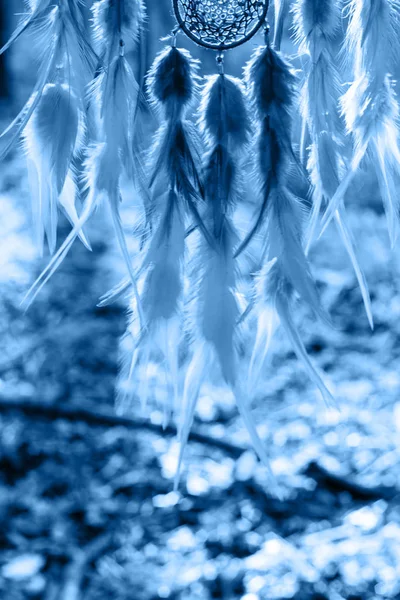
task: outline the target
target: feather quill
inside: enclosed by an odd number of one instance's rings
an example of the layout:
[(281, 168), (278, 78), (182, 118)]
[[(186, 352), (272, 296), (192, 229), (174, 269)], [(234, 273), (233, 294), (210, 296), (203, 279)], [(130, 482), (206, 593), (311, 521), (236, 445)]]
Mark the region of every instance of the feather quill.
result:
[(387, 217), (389, 234), (393, 246), (398, 234), (399, 201), (397, 189), (399, 181), (400, 153), (398, 138), (398, 127), (399, 107), (391, 74), (394, 63), (394, 57), (398, 55), (399, 48), (397, 27), (398, 23), (398, 16), (395, 2), (391, 0), (351, 0), (348, 7), (349, 21), (345, 45), (353, 71), (353, 82), (341, 99), (342, 112), (345, 120), (347, 132), (353, 136), (354, 150), (351, 166), (330, 202), (322, 220), (322, 233), (341, 205), (349, 186), (365, 157), (375, 169)]
[[(262, 204), (265, 208), (265, 217), (262, 223), (266, 233), (265, 265), (258, 274), (254, 302), (257, 318), (256, 341), (250, 362), (249, 385), (252, 386), (262, 367), (259, 355), (265, 357), (264, 347), (269, 345), (275, 324), (268, 323), (271, 311), (275, 309), (296, 353), (303, 363), (309, 376), (318, 386), (327, 402), (331, 402), (331, 395), (307, 355), (291, 314), (291, 306), (296, 291), (316, 314), (325, 321), (329, 320), (319, 301), (318, 293), (302, 246), (304, 210), (299, 201), (288, 189), (288, 176), (293, 155), (288, 149), (290, 143), (291, 115), (295, 90), (295, 77), (289, 63), (269, 45), (256, 50), (246, 69), (249, 95), (258, 128), (257, 139), (257, 173)], [(269, 83), (276, 82), (275, 86)]]
[[(334, 40), (340, 24), (340, 8), (336, 0), (297, 0), (294, 8), (295, 38), (300, 50), (310, 56), (305, 68), (305, 79), (302, 91), (302, 113), (304, 122), (310, 133), (311, 147), (308, 165), (313, 186), (313, 204), (305, 251), (308, 252), (315, 236), (322, 204), (329, 205), (340, 183), (340, 154), (345, 142), (339, 114), (340, 80), (340, 73), (335, 59)], [(353, 266), (360, 288), (366, 312), (371, 328), (373, 328), (373, 321), (370, 297), (365, 276), (359, 264), (354, 248), (350, 231), (347, 225), (343, 203), (340, 204), (334, 214), (334, 219), (339, 233)]]
[(237, 236), (232, 220), (232, 213), (237, 200), (240, 180), (240, 169), (244, 150), (248, 143), (250, 132), (250, 123), (241, 83), (237, 79), (221, 74), (209, 77), (203, 91), (199, 120), (208, 148), (204, 171), (204, 192), (207, 208), (205, 222), (213, 238), (212, 246), (201, 240), (193, 261), (193, 277), (197, 280), (192, 306), (193, 354), (186, 374), (183, 398), (183, 410), (179, 429), (180, 451), (174, 487), (178, 487), (183, 457), (201, 385), (205, 380), (211, 364), (217, 364), (223, 380), (234, 392), (238, 408), (243, 418), (253, 444), (261, 459), (268, 466), (267, 453), (259, 437), (237, 376), (238, 357), (237, 352), (238, 335), (237, 328), (239, 310), (235, 294), (238, 278), (234, 257), (234, 249), (237, 243)]
[(281, 47), (284, 29), (285, 21), (287, 17), (289, 10), (290, 0), (274, 0), (273, 4), (274, 12), (274, 28), (273, 45), (276, 50), (279, 51)]

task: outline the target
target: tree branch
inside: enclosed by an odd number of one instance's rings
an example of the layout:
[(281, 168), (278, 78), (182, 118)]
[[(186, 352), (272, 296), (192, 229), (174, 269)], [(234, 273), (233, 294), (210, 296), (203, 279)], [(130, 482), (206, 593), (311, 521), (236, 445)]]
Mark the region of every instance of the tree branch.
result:
[(371, 487), (366, 486), (356, 481), (352, 480), (351, 476), (346, 477), (329, 471), (318, 462), (312, 461), (303, 472), (307, 476), (313, 478), (323, 489), (330, 489), (335, 493), (339, 493), (345, 491), (350, 493), (354, 499), (362, 501), (373, 501), (382, 498), (389, 500), (399, 496), (399, 492), (396, 486), (389, 486), (379, 485)]
[[(52, 420), (63, 419), (73, 422), (83, 422), (95, 426), (113, 427), (120, 426), (135, 430), (146, 430), (160, 436), (173, 436), (177, 434), (177, 429), (174, 425), (163, 426), (142, 418), (132, 418), (117, 415), (113, 413), (88, 407), (86, 408), (65, 404), (44, 403), (33, 400), (11, 400), (0, 397), (0, 413), (14, 411), (21, 412), (25, 415), (32, 418), (40, 418)], [(223, 439), (215, 438), (192, 430), (189, 437), (190, 440), (212, 448), (216, 448), (235, 458), (239, 457), (246, 449)]]
[(105, 552), (110, 544), (111, 540), (110, 534), (106, 533), (92, 541), (83, 548), (75, 548), (73, 559), (66, 570), (66, 581), (60, 596), (60, 600), (79, 600), (83, 597), (82, 592), (82, 584), (90, 564)]

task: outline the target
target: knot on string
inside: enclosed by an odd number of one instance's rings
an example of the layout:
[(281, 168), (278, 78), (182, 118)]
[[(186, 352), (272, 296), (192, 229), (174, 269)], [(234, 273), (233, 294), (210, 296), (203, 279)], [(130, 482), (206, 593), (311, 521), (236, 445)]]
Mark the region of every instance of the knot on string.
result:
[(220, 74), (224, 74), (224, 56), (223, 52), (220, 52), (217, 54), (216, 61), (218, 72)]

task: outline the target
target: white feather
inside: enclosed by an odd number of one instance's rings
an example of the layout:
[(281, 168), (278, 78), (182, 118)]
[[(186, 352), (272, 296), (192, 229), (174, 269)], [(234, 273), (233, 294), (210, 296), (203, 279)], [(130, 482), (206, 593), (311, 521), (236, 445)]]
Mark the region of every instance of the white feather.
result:
[(308, 355), (291, 315), (290, 302), (290, 291), (282, 287), (278, 284), (275, 300), (277, 311), (281, 322), (284, 328), (294, 350), (298, 358), (303, 365), (311, 381), (317, 386), (321, 393), (324, 400), (329, 408), (336, 407), (336, 403), (333, 397), (316, 368), (312, 363)]
[(92, 98), (99, 106), (98, 141), (88, 153), (86, 164), (86, 173), (88, 193), (83, 212), (74, 227), (49, 264), (44, 270), (27, 293), (23, 302), (29, 306), (66, 256), (74, 240), (81, 234), (82, 230), (102, 200), (106, 199), (110, 205), (116, 236), (126, 263), (136, 297), (139, 319), (142, 320), (142, 310), (136, 282), (136, 276), (128, 250), (119, 214), (120, 191), (119, 184), (123, 166), (123, 153), (131, 155), (130, 141), (132, 137), (133, 117), (137, 100), (138, 87), (125, 57), (121, 54), (112, 59), (109, 71), (104, 71), (91, 87)]
[[(41, 62), (36, 85), (30, 98), (18, 115), (0, 137), (1, 150), (0, 159), (6, 155), (20, 134), (24, 132), (24, 143), (28, 156), (31, 181), (33, 164), (37, 171), (36, 183), (37, 187), (32, 194), (37, 195), (37, 200), (33, 202), (34, 211), (38, 211), (34, 218), (36, 225), (36, 236), (41, 252), (45, 231), (51, 252), (55, 251), (57, 227), (57, 204), (67, 179), (75, 176), (70, 170), (72, 159), (76, 156), (82, 145), (85, 127), (83, 95), (88, 76), (93, 64), (93, 52), (85, 38), (80, 4), (79, 0), (73, 0), (60, 4), (52, 4), (45, 0), (29, 1), (30, 14), (21, 24), (14, 33), (6, 47), (30, 26), (35, 27), (35, 43)], [(72, 200), (65, 204), (70, 220), (77, 222), (77, 215), (74, 205), (75, 194)], [(80, 232), (83, 242), (87, 243), (84, 237)]]
[(88, 192), (81, 215), (70, 233), (57, 251), (52, 259), (28, 291), (23, 300), (27, 308), (30, 306), (40, 291), (57, 269), (67, 255), (74, 241), (81, 233), (82, 229), (96, 210), (99, 205), (110, 191), (114, 190), (118, 184), (116, 177), (116, 171), (114, 163), (110, 160), (105, 144), (100, 144), (91, 148), (86, 164), (87, 186)]
[[(310, 133), (311, 145), (308, 166), (313, 186), (313, 206), (307, 234), (306, 249), (307, 254), (314, 240), (318, 225), (321, 209), (324, 204), (330, 206), (340, 183), (339, 173), (340, 155), (345, 146), (343, 127), (339, 117), (340, 75), (338, 63), (335, 59), (335, 38), (340, 22), (340, 7), (337, 0), (298, 0), (294, 7), (295, 27), (295, 38), (301, 49), (309, 55), (309, 60), (305, 66), (305, 81), (302, 92), (302, 115)], [(360, 266), (353, 246), (349, 229), (345, 221), (343, 202), (339, 202), (333, 213), (337, 228), (352, 264), (360, 287), (369, 323), (373, 327), (371, 304), (366, 279)]]
[[(103, 173), (100, 169), (96, 169), (96, 178), (89, 176), (89, 185), (94, 182), (96, 193), (102, 192), (105, 199), (109, 202), (116, 236), (130, 277), (134, 292), (139, 320), (143, 323), (143, 312), (137, 286), (135, 269), (133, 267), (121, 221), (119, 208), (120, 200), (120, 181), (124, 172), (130, 177), (135, 173), (133, 142), (133, 138), (137, 114), (137, 107), (139, 92), (139, 88), (132, 70), (124, 54), (124, 45), (119, 45), (115, 52), (108, 53), (106, 57), (107, 61), (103, 67), (99, 76), (95, 78), (90, 87), (90, 97), (97, 110), (98, 130), (98, 140), (103, 145), (98, 158), (101, 163), (107, 163)], [(104, 3), (110, 11), (118, 10), (119, 2)], [(121, 29), (117, 35), (122, 35), (125, 30)]]
[(309, 265), (302, 247), (302, 227), (303, 219), (302, 208), (298, 205), (297, 201), (285, 188), (278, 185), (272, 193), (269, 210), (268, 227), (268, 261), (276, 258), (280, 270), (284, 276), (292, 285), (302, 298), (322, 320), (329, 323), (329, 318), (321, 306), (315, 284), (312, 277)]
[(304, 208), (288, 188), (290, 166), (295, 160), (290, 138), (294, 93), (294, 78), (290, 66), (277, 52), (267, 46), (255, 52), (246, 70), (250, 97), (254, 110), (254, 118), (258, 123), (256, 143), (257, 151), (257, 176), (264, 212), (262, 223), (266, 234), (264, 257), (266, 263), (258, 276), (254, 299), (254, 310), (256, 318), (256, 338), (248, 374), (248, 388), (253, 385), (262, 368), (275, 327), (274, 321), (269, 315), (275, 307), (299, 358), (303, 361), (314, 382), (320, 383), (302, 346), (289, 311), (293, 301), (294, 290), (324, 321), (330, 321), (320, 304), (319, 297), (302, 244), (304, 217)]
[(389, 233), (392, 245), (396, 242), (398, 231), (399, 201), (397, 191), (400, 164), (400, 151), (398, 141), (398, 121), (399, 108), (390, 74), (392, 70), (394, 57), (398, 56), (399, 47), (398, 24), (398, 16), (395, 10), (395, 3), (390, 0), (352, 0), (349, 4), (350, 21), (346, 37), (346, 46), (353, 70), (354, 80), (342, 98), (342, 110), (346, 124), (347, 132), (352, 135), (354, 142), (354, 153), (351, 167), (331, 201), (322, 221), (323, 231), (328, 225), (344, 198), (348, 188), (364, 158), (368, 159), (376, 172), (387, 216)]
[(49, 243), (50, 251), (54, 253), (56, 242), (58, 201), (70, 169), (73, 157), (77, 155), (81, 148), (84, 134), (84, 118), (80, 108), (80, 104), (75, 95), (66, 84), (47, 84), (44, 88), (39, 103), (24, 132), (24, 147), (30, 163), (35, 165), (38, 175), (39, 189), (37, 193), (34, 189), (33, 194), (38, 193), (39, 199), (36, 218), (38, 223), (37, 237), (40, 250), (44, 244), (39, 231), (44, 227)]
[(183, 462), (184, 454), (193, 420), (200, 389), (204, 381), (204, 377), (209, 365), (212, 364), (213, 356), (212, 348), (204, 342), (200, 341), (198, 344), (189, 364), (185, 379), (182, 404), (182, 408), (178, 432), (178, 436), (180, 447), (177, 467), (174, 479), (174, 491), (178, 489)]
[[(247, 382), (249, 387), (254, 388), (260, 379), (264, 368), (266, 364), (266, 359), (270, 350), (274, 334), (278, 326), (278, 321), (276, 313), (276, 307), (272, 304), (262, 303), (257, 306), (258, 311), (257, 318), (256, 336), (249, 365)], [(264, 288), (264, 272), (262, 270), (258, 277), (259, 282)], [(258, 295), (258, 298), (263, 299), (264, 293)], [(252, 389), (247, 389), (250, 397)]]
[[(136, 340), (136, 361), (131, 363), (131, 377), (134, 376), (137, 364), (143, 360), (143, 356), (149, 357), (152, 352), (161, 352), (166, 362), (168, 377), (173, 390), (173, 399), (166, 411), (168, 415), (172, 413), (173, 403), (177, 402), (179, 375), (178, 364), (179, 346), (181, 339), (181, 323), (180, 314), (182, 298), (182, 265), (184, 254), (185, 229), (182, 216), (174, 198), (170, 200), (163, 195), (161, 200), (164, 205), (163, 214), (144, 260), (143, 269), (147, 271), (144, 283), (141, 299), (143, 306), (143, 323), (144, 329), (139, 335), (135, 334), (135, 324), (131, 323), (132, 333)], [(145, 402), (143, 390), (140, 395)]]
[(4, 130), (0, 136), (0, 161), (4, 158), (23, 131), (37, 106), (41, 98), (45, 86), (49, 78), (53, 71), (58, 55), (58, 47), (61, 23), (59, 17), (59, 11), (58, 7), (54, 7), (46, 19), (42, 27), (45, 32), (46, 39), (45, 50), (39, 70), (37, 82), (30, 97), (20, 112), (8, 127)]
[[(76, 206), (76, 199), (78, 198), (79, 194), (76, 182), (73, 173), (69, 173), (66, 178), (65, 183), (59, 196), (58, 199), (59, 204), (73, 227), (76, 227), (79, 221), (79, 217)], [(82, 228), (78, 235), (82, 242), (87, 247), (88, 251), (92, 249)]]

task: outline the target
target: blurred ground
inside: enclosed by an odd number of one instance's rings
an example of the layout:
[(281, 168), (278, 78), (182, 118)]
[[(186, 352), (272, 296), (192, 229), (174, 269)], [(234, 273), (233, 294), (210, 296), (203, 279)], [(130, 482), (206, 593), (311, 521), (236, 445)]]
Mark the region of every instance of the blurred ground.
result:
[[(91, 599), (222, 598), (250, 600), (292, 598), (366, 599), (400, 597), (400, 511), (398, 497), (400, 450), (400, 377), (397, 370), (400, 303), (398, 299), (399, 254), (389, 250), (384, 217), (372, 207), (350, 204), (351, 222), (371, 288), (376, 326), (370, 333), (355, 280), (333, 229), (313, 251), (312, 259), (325, 304), (331, 312), (336, 329), (321, 327), (298, 309), (306, 346), (319, 367), (324, 369), (339, 401), (340, 413), (325, 408), (284, 339), (278, 336), (272, 360), (255, 395), (254, 412), (284, 497), (277, 501), (268, 492), (265, 472), (249, 450), (236, 461), (228, 454), (192, 442), (180, 498), (171, 492), (177, 447), (172, 438), (118, 427), (102, 427), (59, 419), (52, 422), (2, 412), (0, 432), (0, 514), (1, 524), (0, 591), (7, 600), (31, 598), (66, 600)], [(117, 370), (118, 344), (126, 323), (123, 303), (104, 309), (95, 308), (98, 297), (118, 280), (123, 271), (116, 254), (105, 217), (100, 213), (90, 232), (95, 252), (89, 254), (79, 242), (29, 312), (24, 314), (18, 304), (41, 265), (30, 242), (28, 193), (23, 162), (16, 155), (4, 164), (0, 205), (2, 229), (0, 320), (2, 347), (0, 363), (0, 400), (34, 400), (80, 406), (112, 407)], [(248, 440), (228, 392), (209, 388), (200, 399), (195, 428), (246, 447)], [(157, 423), (161, 417), (155, 410), (150, 417)]]
[[(254, 413), (280, 486), (282, 500), (270, 495), (265, 472), (248, 448), (248, 439), (229, 393), (222, 389), (204, 389), (194, 424), (197, 431), (233, 442), (241, 455), (193, 442), (189, 446), (180, 497), (171, 491), (178, 450), (173, 438), (143, 430), (58, 419), (33, 418), (9, 409), (9, 404), (34, 401), (72, 407), (113, 410), (119, 341), (127, 323), (124, 302), (97, 309), (98, 298), (124, 274), (105, 213), (99, 213), (90, 230), (93, 254), (77, 242), (66, 260), (27, 314), (18, 306), (25, 292), (47, 260), (39, 260), (30, 239), (29, 194), (24, 163), (17, 153), (1, 165), (0, 205), (0, 597), (9, 600), (160, 600), (284, 600), (363, 600), (400, 598), (400, 376), (398, 368), (400, 349), (399, 250), (389, 248), (385, 219), (368, 173), (362, 173), (349, 199), (349, 219), (370, 286), (376, 329), (371, 333), (352, 271), (333, 227), (313, 250), (311, 259), (325, 305), (332, 315), (334, 330), (318, 324), (299, 306), (296, 313), (307, 348), (316, 364), (325, 371), (341, 411), (326, 409), (283, 336), (277, 335), (271, 360), (254, 395)], [(154, 408), (149, 410), (151, 422), (158, 424), (162, 415)]]

